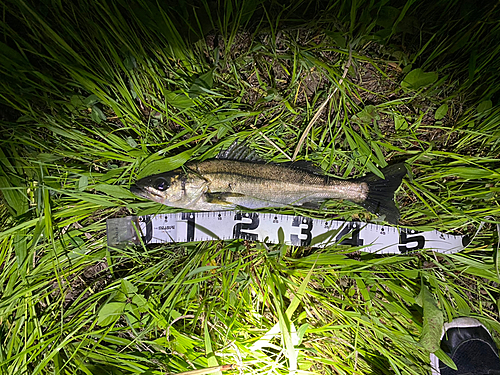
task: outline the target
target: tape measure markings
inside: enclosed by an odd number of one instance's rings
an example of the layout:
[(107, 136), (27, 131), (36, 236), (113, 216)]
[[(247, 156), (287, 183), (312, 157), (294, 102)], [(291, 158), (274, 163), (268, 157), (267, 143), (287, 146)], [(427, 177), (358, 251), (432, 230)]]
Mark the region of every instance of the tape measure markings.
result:
[(370, 223), (314, 219), (308, 217), (266, 213), (245, 213), (237, 211), (218, 211), (214, 212), (181, 213), (107, 219), (108, 246), (116, 246), (141, 243), (134, 226), (139, 229), (144, 243), (190, 242), (195, 241), (241, 239), (253, 241), (265, 241), (271, 243), (279, 243), (279, 229), (284, 235), (284, 242), (289, 245), (322, 247), (333, 244), (363, 247), (363, 251), (382, 254), (403, 254), (427, 248), (442, 253), (453, 253), (463, 250), (467, 242), (467, 236), (453, 235), (435, 231), (418, 232), (414, 230), (381, 225)]

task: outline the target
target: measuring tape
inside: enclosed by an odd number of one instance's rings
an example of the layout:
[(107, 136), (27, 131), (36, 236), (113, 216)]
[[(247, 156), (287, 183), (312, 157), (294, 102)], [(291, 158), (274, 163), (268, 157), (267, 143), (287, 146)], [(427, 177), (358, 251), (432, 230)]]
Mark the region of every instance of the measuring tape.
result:
[(428, 249), (441, 253), (455, 253), (463, 250), (469, 241), (468, 236), (453, 235), (435, 231), (419, 232), (409, 229), (359, 222), (314, 219), (306, 217), (265, 213), (244, 213), (237, 211), (221, 211), (219, 212), (203, 212), (164, 214), (149, 216), (131, 216), (107, 220), (107, 241), (109, 246), (121, 246), (129, 244), (156, 244), (160, 243), (239, 239), (272, 243), (283, 243), (288, 245), (322, 247), (335, 244), (356, 247), (365, 252), (383, 254), (403, 254), (423, 249)]

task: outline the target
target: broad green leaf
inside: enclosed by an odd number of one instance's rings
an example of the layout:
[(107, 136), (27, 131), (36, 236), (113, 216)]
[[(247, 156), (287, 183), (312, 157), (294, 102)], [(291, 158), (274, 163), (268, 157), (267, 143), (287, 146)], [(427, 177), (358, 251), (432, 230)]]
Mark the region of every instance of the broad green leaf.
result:
[(433, 353), (440, 349), (441, 334), (444, 322), (442, 311), (437, 306), (434, 298), (425, 285), (422, 285), (422, 288), (417, 300), (419, 304), (423, 309), (423, 326), (419, 342), (422, 347)]
[(367, 105), (364, 109), (353, 116), (353, 121), (355, 121), (363, 123), (370, 123), (374, 120), (378, 120), (380, 117), (377, 111), (375, 106), (371, 105)]
[(135, 57), (131, 55), (127, 55), (123, 61), (123, 63), (126, 69), (130, 71), (135, 70), (133, 69), (137, 68), (137, 63)]
[(169, 314), (171, 319), (176, 319), (182, 316), (182, 314), (177, 311), (178, 310), (172, 309)]
[(110, 302), (102, 306), (98, 314), (97, 324), (101, 326), (106, 326), (111, 324), (118, 320), (125, 309), (126, 303), (122, 302)]
[(127, 137), (126, 141), (129, 146), (133, 148), (136, 148), (138, 145), (136, 141), (131, 137), (129, 137), (131, 136)]
[(436, 120), (440, 120), (445, 117), (448, 111), (448, 106), (447, 104), (443, 104), (437, 109), (434, 116)]
[(164, 89), (163, 94), (167, 103), (167, 104), (171, 105), (176, 108), (181, 109), (186, 109), (191, 107), (195, 105), (195, 102), (183, 93), (178, 91), (174, 92)]
[(213, 70), (211, 70), (206, 73), (196, 78), (194, 82), (191, 86), (188, 92), (190, 97), (193, 98), (197, 97), (197, 96), (205, 93), (213, 87)]
[(477, 113), (482, 113), (488, 110), (492, 107), (492, 101), (490, 100), (486, 100), (479, 103), (479, 104), (476, 109)]
[(305, 334), (310, 326), (308, 323), (305, 323), (301, 325), (297, 331), (298, 343), (298, 345), (300, 345), (302, 341)]
[(132, 303), (134, 303), (136, 305), (139, 312), (143, 312), (147, 311), (148, 302), (146, 298), (143, 295), (139, 294), (135, 294), (132, 298)]
[(341, 48), (345, 48), (346, 46), (346, 39), (341, 32), (336, 32), (326, 31), (325, 33)]
[(85, 99), (83, 96), (79, 95), (72, 95), (70, 102), (75, 108), (80, 108), (85, 107)]
[(213, 86), (213, 70), (211, 70), (206, 73), (200, 76), (195, 80), (195, 84), (197, 84), (208, 89), (211, 89)]
[(92, 120), (98, 124), (100, 124), (102, 120), (100, 113), (102, 113), (98, 107), (94, 106), (93, 106), (91, 110), (91, 116)]
[(93, 94), (85, 98), (83, 102), (86, 107), (91, 107), (95, 105), (97, 103), (99, 103), (99, 98), (94, 94)]
[(408, 73), (401, 84), (402, 87), (406, 89), (418, 90), (419, 88), (427, 86), (437, 81), (439, 75), (435, 72), (424, 72), (421, 68), (417, 68)]
[(136, 292), (137, 294), (138, 288), (134, 285), (127, 279), (122, 279), (121, 282), (121, 291), (128, 297), (132, 297)]
[(417, 269), (410, 269), (408, 270), (403, 270), (399, 271), (399, 274), (408, 278), (409, 279), (415, 279), (417, 278), (419, 274), (419, 270)]
[(378, 12), (376, 22), (376, 24), (383, 27), (384, 28), (388, 29), (392, 28), (401, 11), (398, 9), (391, 6), (382, 6)]
[(77, 189), (80, 191), (83, 191), (87, 188), (88, 184), (88, 177), (86, 176), (81, 176), (78, 181), (78, 185)]
[(96, 122), (99, 123), (102, 121), (108, 120), (107, 119), (105, 115), (100, 108), (96, 106), (92, 106), (91, 118)]

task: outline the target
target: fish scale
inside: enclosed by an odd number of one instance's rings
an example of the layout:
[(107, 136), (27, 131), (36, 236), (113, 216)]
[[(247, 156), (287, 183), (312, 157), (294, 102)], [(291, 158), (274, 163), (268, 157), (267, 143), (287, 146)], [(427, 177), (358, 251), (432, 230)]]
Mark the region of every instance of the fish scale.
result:
[[(309, 202), (315, 202), (330, 199), (350, 199), (354, 201), (362, 201), (362, 191), (360, 183), (354, 183), (343, 180), (332, 180), (325, 176), (319, 176), (303, 170), (293, 169), (275, 164), (256, 165), (251, 163), (229, 160), (224, 161), (214, 160), (196, 165), (196, 172), (203, 176), (209, 183), (208, 188), (211, 193), (230, 193), (241, 195), (226, 198), (227, 201), (249, 208), (277, 207), (287, 205), (299, 205)], [(254, 204), (250, 205), (245, 201), (253, 199), (261, 202), (260, 206)]]

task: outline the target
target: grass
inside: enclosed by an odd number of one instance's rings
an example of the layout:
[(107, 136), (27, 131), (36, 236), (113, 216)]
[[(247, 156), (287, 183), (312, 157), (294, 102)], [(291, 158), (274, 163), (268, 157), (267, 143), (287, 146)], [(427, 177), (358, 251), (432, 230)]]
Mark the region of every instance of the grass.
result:
[[(497, 4), (456, 1), (350, 1), (296, 1), (292, 6), (269, 1), (224, 1), (170, 6), (147, 0), (125, 2), (0, 0), (3, 15), (0, 24), (0, 190), (0, 372), (7, 374), (167, 374), (236, 364), (231, 373), (424, 374), (429, 372), (428, 354), (436, 349), (436, 326), (457, 316), (474, 316), (498, 332), (499, 273), (498, 234), (499, 149), (499, 25)], [(469, 247), (459, 255), (442, 255), (426, 251), (410, 256), (377, 256), (334, 245), (322, 250), (239, 242), (212, 242), (118, 249), (106, 247), (105, 226), (106, 218), (173, 211), (130, 195), (127, 187), (155, 161), (163, 160), (165, 170), (214, 155), (221, 146), (245, 137), (264, 158), (279, 163), (293, 158), (311, 160), (336, 176), (350, 177), (376, 171), (393, 161), (406, 160), (413, 170), (397, 194), (404, 227), (472, 234), (485, 222)], [(375, 220), (357, 206), (329, 202), (324, 211), (299, 211), (303, 215), (328, 218), (337, 213), (346, 219)]]

